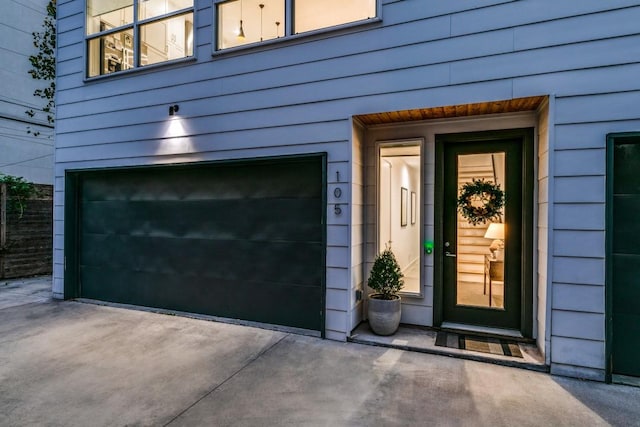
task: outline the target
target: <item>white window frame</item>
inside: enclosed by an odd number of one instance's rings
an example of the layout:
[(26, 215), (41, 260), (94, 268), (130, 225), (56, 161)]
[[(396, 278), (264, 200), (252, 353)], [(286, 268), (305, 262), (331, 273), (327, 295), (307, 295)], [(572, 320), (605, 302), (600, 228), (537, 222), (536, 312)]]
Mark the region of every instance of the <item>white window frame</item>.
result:
[(218, 5), (234, 0), (214, 0), (213, 7), (213, 25), (212, 55), (223, 55), (230, 52), (234, 52), (281, 43), (302, 38), (311, 38), (315, 36), (320, 36), (335, 32), (378, 23), (382, 21), (382, 0), (376, 0), (376, 13), (375, 17), (321, 28), (300, 33), (293, 33), (294, 27), (293, 23), (294, 19), (293, 9), (295, 0), (284, 0), (285, 4), (284, 33), (282, 37), (221, 49), (218, 48), (219, 37), (218, 18)]
[[(83, 8), (84, 51), (85, 65), (84, 80), (95, 80), (137, 71), (144, 69), (148, 69), (175, 63), (196, 60), (196, 17), (197, 15), (195, 5), (198, 0), (193, 0), (193, 4), (191, 7), (182, 9), (142, 20), (138, 19), (138, 5), (141, 0), (133, 0), (133, 22), (122, 26), (88, 35), (87, 32), (87, 11), (88, 7), (87, 0), (85, 0)], [(151, 23), (158, 22), (178, 16), (184, 15), (192, 12), (193, 20), (193, 52), (191, 56), (164, 61), (148, 65), (140, 66), (140, 27)], [(104, 74), (100, 74), (93, 76), (89, 76), (89, 68), (90, 54), (89, 45), (90, 41), (112, 34), (128, 30), (126, 29), (133, 29), (133, 57), (134, 63), (133, 68)]]

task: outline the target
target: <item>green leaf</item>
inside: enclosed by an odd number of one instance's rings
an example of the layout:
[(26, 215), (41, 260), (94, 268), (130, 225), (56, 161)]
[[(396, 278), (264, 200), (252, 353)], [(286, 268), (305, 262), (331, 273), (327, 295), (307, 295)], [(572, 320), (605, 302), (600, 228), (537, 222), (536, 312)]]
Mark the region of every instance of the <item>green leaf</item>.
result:
[(26, 207), (26, 200), (30, 198), (36, 194), (36, 188), (33, 184), (24, 180), (25, 178), (8, 175), (0, 175), (0, 183), (6, 184), (8, 194), (7, 205), (9, 211), (17, 212), (21, 219), (23, 215)]
[(373, 264), (368, 281), (368, 286), (381, 295), (381, 299), (392, 299), (400, 291), (404, 284), (402, 277), (403, 277), (400, 267), (391, 249), (386, 249), (377, 255)]
[[(38, 53), (29, 57), (29, 61), (32, 67), (28, 72), (34, 80), (43, 80), (49, 84), (43, 89), (35, 89), (33, 95), (47, 101), (42, 111), (45, 112), (48, 123), (53, 124), (55, 119), (54, 113), (55, 103), (55, 78), (56, 72), (55, 65), (56, 31), (55, 22), (56, 14), (56, 0), (50, 0), (46, 6), (47, 14), (43, 23), (43, 32), (32, 32), (34, 46), (38, 49)], [(35, 112), (30, 109), (26, 114), (33, 118)], [(29, 130), (26, 133), (38, 134)]]

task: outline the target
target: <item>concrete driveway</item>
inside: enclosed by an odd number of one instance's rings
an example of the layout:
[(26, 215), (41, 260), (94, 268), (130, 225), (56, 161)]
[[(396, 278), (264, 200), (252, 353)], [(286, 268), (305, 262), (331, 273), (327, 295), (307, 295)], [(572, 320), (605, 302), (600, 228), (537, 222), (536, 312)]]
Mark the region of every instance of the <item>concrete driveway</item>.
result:
[(43, 301), (0, 308), (0, 425), (99, 426), (147, 425), (196, 426), (355, 426), (494, 425), (513, 426), (567, 425), (586, 426), (609, 425), (640, 425), (640, 388), (579, 381), (529, 371), (439, 356), (338, 342), (254, 328), (83, 303)]

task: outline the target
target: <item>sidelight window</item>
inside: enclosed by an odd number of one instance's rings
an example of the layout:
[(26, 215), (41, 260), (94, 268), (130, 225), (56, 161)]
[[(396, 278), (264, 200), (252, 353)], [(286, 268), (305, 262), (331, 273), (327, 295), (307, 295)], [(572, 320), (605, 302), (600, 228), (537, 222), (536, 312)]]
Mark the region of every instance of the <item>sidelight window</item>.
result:
[(217, 49), (223, 49), (241, 46), (313, 31), (325, 29), (347, 24), (364, 22), (377, 17), (377, 0), (230, 0), (217, 3)]
[(86, 27), (88, 59), (87, 64), (87, 76), (92, 77), (193, 56), (193, 0), (86, 0)]

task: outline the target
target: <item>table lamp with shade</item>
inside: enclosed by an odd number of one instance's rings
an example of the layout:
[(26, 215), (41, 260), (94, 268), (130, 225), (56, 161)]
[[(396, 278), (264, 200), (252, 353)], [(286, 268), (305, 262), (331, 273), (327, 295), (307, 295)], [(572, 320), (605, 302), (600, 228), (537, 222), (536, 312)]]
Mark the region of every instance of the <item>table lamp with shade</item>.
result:
[(502, 260), (504, 259), (504, 247), (505, 227), (504, 223), (491, 223), (487, 229), (484, 237), (488, 239), (494, 239), (489, 248), (491, 252), (493, 259)]

